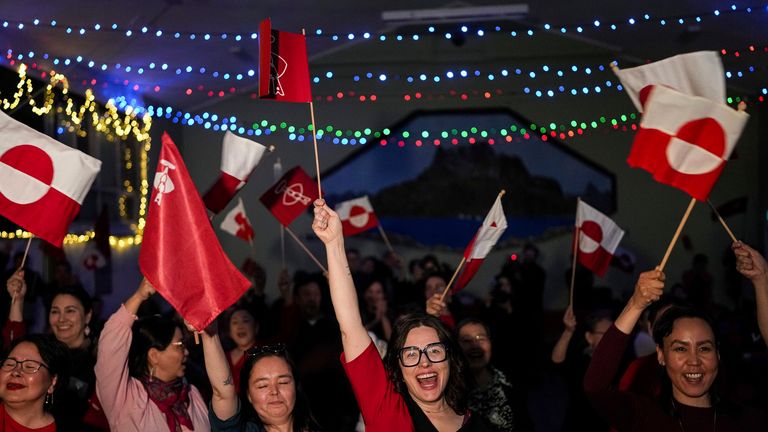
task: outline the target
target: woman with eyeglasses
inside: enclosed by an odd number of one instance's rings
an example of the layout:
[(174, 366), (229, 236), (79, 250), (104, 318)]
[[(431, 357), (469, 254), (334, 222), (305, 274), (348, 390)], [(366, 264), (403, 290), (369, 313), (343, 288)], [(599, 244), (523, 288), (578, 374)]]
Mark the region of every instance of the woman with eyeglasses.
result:
[[(316, 432), (321, 430), (313, 417), (294, 372), (295, 368), (288, 356), (284, 345), (271, 345), (252, 348), (243, 352), (243, 363), (239, 376), (233, 376), (221, 344), (215, 323), (202, 332), (202, 342), (206, 368), (213, 392), (209, 414), (212, 431), (225, 432)], [(239, 392), (235, 390), (234, 380), (240, 381)]]
[(153, 316), (137, 319), (136, 314), (140, 305), (156, 292), (154, 287), (144, 278), (136, 291), (107, 321), (100, 337), (95, 371), (97, 379), (97, 392), (112, 431), (127, 432), (168, 431), (172, 432), (209, 430), (208, 411), (199, 391), (185, 380), (185, 364), (188, 354), (182, 339), (182, 328), (171, 319), (159, 316)]
[(53, 432), (57, 430), (55, 418), (60, 414), (54, 409), (54, 403), (59, 400), (61, 384), (67, 381), (69, 366), (67, 347), (50, 335), (30, 335), (15, 340), (8, 355), (0, 365), (0, 431), (9, 432)]
[[(62, 383), (63, 396), (59, 404), (64, 415), (58, 421), (60, 427), (86, 432), (92, 432), (108, 430), (108, 426), (95, 395), (95, 380), (94, 367), (96, 360), (95, 344), (91, 338), (89, 325), (92, 315), (92, 298), (79, 284), (61, 287), (55, 292), (48, 309), (48, 321), (51, 331), (56, 338), (67, 346), (72, 362), (72, 369), (68, 382)], [(7, 282), (7, 288), (12, 300), (4, 337), (7, 343), (14, 338), (21, 337), (26, 334), (26, 325), (23, 319), (23, 305), (27, 289), (22, 270), (13, 274)]]
[(383, 363), (363, 324), (354, 285), (347, 261), (342, 233), (342, 226), (338, 215), (321, 200), (315, 201), (313, 230), (326, 246), (332, 303), (342, 334), (343, 353), (341, 358), (362, 413), (368, 432), (389, 431), (435, 431), (444, 432), (489, 430), (480, 416), (470, 415), (466, 401), (467, 379), (465, 361), (455, 340), (445, 326), (435, 317), (425, 314), (413, 314), (402, 317), (394, 324), (388, 350)]

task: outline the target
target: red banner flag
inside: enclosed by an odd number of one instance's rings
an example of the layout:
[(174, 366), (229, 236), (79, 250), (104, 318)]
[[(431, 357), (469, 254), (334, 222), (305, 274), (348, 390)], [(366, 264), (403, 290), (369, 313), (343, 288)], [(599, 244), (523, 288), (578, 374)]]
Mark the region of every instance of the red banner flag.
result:
[(0, 214), (20, 226), (55, 246), (61, 247), (69, 225), (77, 214), (101, 166), (100, 161), (74, 148), (65, 145), (15, 120), (4, 113), (0, 112), (0, 200)]
[(253, 171), (263, 156), (266, 147), (258, 142), (239, 136), (227, 131), (224, 136), (222, 146), (221, 172), (219, 177), (202, 198), (205, 204), (212, 213), (217, 214), (223, 210), (239, 190), (244, 187)]
[(156, 289), (188, 322), (201, 331), (223, 311), (240, 298), (250, 285), (249, 281), (241, 274), (224, 253), (211, 225), (202, 201), (188, 173), (184, 162), (171, 138), (165, 132), (161, 150), (139, 258), (140, 269), (145, 277)]
[(627, 161), (630, 166), (642, 168), (651, 173), (656, 181), (679, 188), (700, 201), (706, 200), (711, 189), (724, 168), (725, 162), (733, 150), (749, 116), (745, 113), (734, 110), (722, 103), (687, 95), (663, 86), (656, 86), (651, 93), (646, 104), (641, 124)]
[(498, 241), (508, 226), (501, 201), (501, 193), (497, 198), (481, 226), (465, 250), (464, 255), (466, 264), (462, 272), (452, 287), (452, 292), (457, 292), (465, 287), (477, 272), (487, 256)]
[(261, 22), (259, 32), (259, 97), (279, 101), (309, 103), (312, 99), (310, 85), (306, 44), (306, 39), (304, 35), (275, 30), (271, 28), (271, 22), (268, 18)]
[(613, 220), (579, 199), (577, 209), (576, 222), (579, 232), (578, 259), (581, 264), (600, 276), (604, 276), (615, 252), (623, 236), (624, 232)]
[(284, 175), (268, 190), (260, 197), (260, 200), (278, 220), (282, 225), (287, 227), (319, 197), (318, 189), (316, 184), (300, 166), (296, 166)]
[(365, 196), (339, 203), (336, 207), (336, 211), (340, 218), (342, 223), (343, 233), (344, 236), (351, 236), (379, 226), (379, 222), (373, 209), (368, 196)]

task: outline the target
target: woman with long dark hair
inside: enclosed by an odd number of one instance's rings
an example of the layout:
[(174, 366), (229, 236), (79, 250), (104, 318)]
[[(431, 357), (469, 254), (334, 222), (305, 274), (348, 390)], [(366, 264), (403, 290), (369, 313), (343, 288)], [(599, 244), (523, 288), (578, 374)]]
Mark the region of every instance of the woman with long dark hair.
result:
[(332, 303), (341, 329), (343, 349), (342, 361), (360, 407), (368, 432), (388, 431), (486, 431), (486, 426), (482, 419), (470, 413), (466, 405), (467, 373), (464, 357), (450, 331), (435, 317), (424, 314), (413, 314), (402, 317), (395, 322), (387, 353), (382, 363), (377, 351), (363, 324), (353, 280), (347, 262), (340, 219), (334, 211), (326, 206), (322, 199), (315, 202), (313, 229), (326, 246)]
[[(309, 406), (295, 375), (295, 367), (282, 344), (250, 348), (243, 353), (244, 360), (239, 377), (233, 377), (220, 342), (216, 326), (212, 325), (201, 335), (206, 366), (213, 393), (209, 415), (212, 430), (220, 432), (316, 432), (320, 430), (310, 411)], [(239, 380), (239, 397), (234, 385), (235, 380)]]
[(594, 353), (584, 381), (585, 392), (597, 411), (618, 431), (678, 432), (693, 431), (702, 432), (759, 431), (768, 430), (768, 421), (765, 408), (757, 410), (746, 407), (738, 409), (725, 409), (715, 391), (720, 361), (718, 341), (712, 321), (703, 313), (694, 309), (674, 307), (665, 312), (654, 325), (654, 339), (657, 345), (657, 359), (663, 371), (662, 395), (658, 399), (613, 389), (610, 382), (616, 373), (622, 356), (631, 340), (630, 334), (645, 309), (662, 295), (665, 277), (661, 271), (653, 270), (641, 274), (635, 287), (635, 291), (620, 315), (604, 336)]

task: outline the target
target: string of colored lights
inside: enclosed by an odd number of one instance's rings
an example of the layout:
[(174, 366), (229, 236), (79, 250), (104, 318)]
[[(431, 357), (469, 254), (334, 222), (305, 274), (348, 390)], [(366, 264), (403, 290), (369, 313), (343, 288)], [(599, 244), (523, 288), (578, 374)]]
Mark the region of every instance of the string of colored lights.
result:
[[(34, 113), (41, 116), (49, 114), (54, 108), (55, 90), (60, 89), (62, 105), (55, 107), (55, 113), (66, 116), (58, 130), (60, 134), (65, 129), (82, 137), (87, 136), (86, 124), (90, 124), (96, 132), (102, 134), (110, 142), (132, 138), (136, 140), (141, 150), (139, 157), (139, 208), (136, 223), (131, 225), (135, 235), (124, 237), (110, 236), (110, 244), (119, 247), (141, 243), (147, 205), (148, 182), (147, 177), (147, 154), (151, 145), (151, 139), (149, 133), (152, 123), (152, 117), (146, 114), (140, 119), (130, 106), (121, 114), (112, 101), (107, 102), (102, 109), (96, 102), (92, 89), (88, 88), (85, 93), (84, 101), (79, 107), (69, 95), (69, 83), (66, 77), (54, 71), (42, 73), (43, 78), (49, 76), (49, 82), (46, 86), (42, 106), (37, 106), (32, 81), (27, 75), (28, 66), (22, 62), (18, 69), (19, 82), (16, 87), (17, 91), (9, 98), (0, 99), (0, 104), (4, 110), (15, 110), (22, 101), (26, 102)], [(125, 190), (119, 199), (120, 216), (127, 219), (125, 204), (129, 193), (135, 188), (127, 178), (124, 182)], [(94, 237), (93, 231), (87, 231), (82, 234), (66, 234), (64, 244), (82, 243)], [(21, 230), (0, 232), (0, 238), (29, 238), (31, 233)], [(127, 145), (124, 151), (126, 171), (131, 171), (133, 162), (130, 153), (130, 149)]]
[[(11, 28), (23, 31), (43, 28), (60, 30), (69, 35), (86, 37), (93, 33), (111, 33), (122, 34), (125, 38), (150, 37), (157, 39), (202, 41), (225, 41), (231, 39), (235, 41), (254, 40), (258, 38), (258, 33), (176, 31), (147, 26), (136, 28), (123, 27), (116, 23), (105, 25), (98, 23), (86, 26), (79, 26), (60, 23), (58, 19), (42, 20), (35, 18), (31, 20), (3, 19), (0, 25), (4, 28)], [(554, 24), (546, 23), (541, 27), (547, 31), (556, 31), (561, 33), (595, 31), (605, 29), (615, 31), (640, 24), (653, 24), (658, 26), (700, 24), (706, 18), (715, 18), (740, 13), (749, 14), (762, 10), (768, 10), (768, 6), (738, 6), (732, 3), (729, 7), (699, 12), (662, 16), (658, 16), (648, 13), (641, 13), (622, 19), (611, 21), (595, 19), (589, 23), (575, 24)], [(309, 37), (323, 38), (335, 41), (351, 41), (357, 39), (387, 41), (419, 40), (423, 36), (436, 33), (439, 29), (432, 25), (425, 27), (416, 27), (414, 31), (389, 35), (375, 31), (349, 32), (328, 32), (320, 27), (307, 32)], [(479, 26), (457, 25), (456, 33), (472, 34), (482, 37), (491, 33), (506, 33), (513, 37), (518, 36), (518, 32), (509, 30), (499, 25), (485, 28)], [(447, 39), (454, 37), (454, 33), (447, 32), (442, 35)], [(519, 34), (533, 36), (533, 29)]]

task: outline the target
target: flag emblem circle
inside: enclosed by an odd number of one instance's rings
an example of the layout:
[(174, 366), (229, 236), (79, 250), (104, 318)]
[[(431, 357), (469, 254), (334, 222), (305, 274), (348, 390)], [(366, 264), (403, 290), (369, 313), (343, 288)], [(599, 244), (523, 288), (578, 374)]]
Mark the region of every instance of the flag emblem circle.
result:
[(579, 247), (580, 251), (587, 254), (596, 251), (600, 246), (603, 239), (603, 233), (599, 224), (590, 220), (588, 220), (583, 222), (580, 228), (580, 236)]
[(666, 156), (670, 166), (675, 170), (684, 174), (693, 175), (700, 175), (714, 171), (723, 163), (726, 150), (726, 141), (725, 132), (720, 124), (714, 118), (702, 118), (684, 123), (670, 141), (666, 149)]
[(0, 156), (0, 172), (7, 181), (0, 182), (0, 193), (15, 204), (29, 204), (37, 201), (45, 195), (51, 187), (54, 173), (53, 161), (47, 153), (38, 147), (27, 144), (22, 144), (9, 149)]
[(362, 206), (357, 205), (353, 205), (349, 211), (349, 223), (356, 228), (360, 228), (365, 226), (368, 222), (370, 218), (369, 212)]

